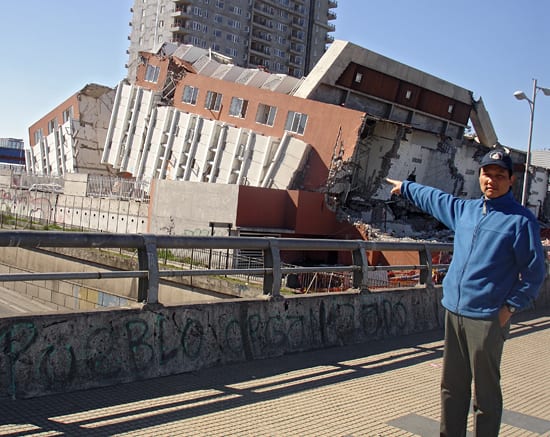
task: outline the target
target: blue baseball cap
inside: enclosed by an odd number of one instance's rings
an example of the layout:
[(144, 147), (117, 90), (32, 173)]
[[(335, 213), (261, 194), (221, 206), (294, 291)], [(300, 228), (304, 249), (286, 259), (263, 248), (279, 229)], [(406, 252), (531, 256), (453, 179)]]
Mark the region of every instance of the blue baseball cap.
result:
[(507, 170), (511, 173), (513, 173), (513, 164), (512, 160), (509, 155), (509, 154), (502, 150), (492, 150), (486, 154), (481, 160), (480, 167), (484, 167), (488, 165), (496, 165), (501, 167)]

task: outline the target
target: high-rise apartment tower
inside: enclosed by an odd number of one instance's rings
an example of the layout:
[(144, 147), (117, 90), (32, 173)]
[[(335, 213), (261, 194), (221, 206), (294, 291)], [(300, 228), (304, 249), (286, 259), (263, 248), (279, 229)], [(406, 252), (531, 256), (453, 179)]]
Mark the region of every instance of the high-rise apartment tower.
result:
[(188, 44), (211, 50), (230, 58), (236, 66), (264, 68), (270, 72), (286, 74), (297, 77), (306, 76), (326, 50), (327, 45), (333, 41), (331, 34), (336, 28), (331, 22), (337, 18), (334, 10), (337, 6), (337, 0), (135, 0), (132, 13), (128, 68), (128, 78), (133, 82), (139, 58), (138, 51), (154, 51), (165, 42)]

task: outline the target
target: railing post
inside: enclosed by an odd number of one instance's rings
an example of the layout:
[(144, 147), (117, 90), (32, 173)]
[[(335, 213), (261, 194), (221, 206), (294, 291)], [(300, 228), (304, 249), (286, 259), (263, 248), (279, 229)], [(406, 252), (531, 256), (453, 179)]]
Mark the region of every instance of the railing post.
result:
[(143, 235), (143, 245), (138, 248), (138, 257), (139, 269), (148, 271), (148, 278), (139, 278), (138, 287), (138, 302), (145, 302), (149, 304), (154, 304), (158, 303), (159, 276), (156, 237), (153, 235)]
[(361, 290), (362, 291), (369, 292), (368, 287), (368, 258), (366, 252), (366, 245), (360, 242), (359, 247), (353, 250), (352, 255), (353, 262), (354, 266), (358, 266), (361, 267), (361, 270), (353, 270), (353, 287)]
[(432, 258), (430, 249), (425, 245), (421, 251), (420, 249), (419, 256), (421, 265), (427, 268), (420, 270), (419, 282), (426, 285), (426, 287), (433, 287), (432, 272), (433, 267), (432, 266)]
[(263, 289), (263, 294), (267, 295), (271, 294), (272, 297), (281, 297), (280, 291), (281, 285), (281, 263), (279, 246), (278, 241), (274, 238), (269, 238), (269, 248), (264, 250), (264, 268), (272, 268), (272, 272), (264, 272)]

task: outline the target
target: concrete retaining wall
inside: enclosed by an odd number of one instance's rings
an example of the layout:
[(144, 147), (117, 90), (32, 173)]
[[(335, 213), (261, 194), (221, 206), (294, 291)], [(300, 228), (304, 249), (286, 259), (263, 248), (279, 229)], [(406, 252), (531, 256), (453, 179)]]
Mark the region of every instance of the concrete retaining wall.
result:
[(442, 325), (442, 312), (439, 303), (440, 290), (408, 290), (371, 294), (347, 293), (290, 297), (280, 301), (240, 299), (206, 304), (192, 304), (183, 306), (109, 310), (0, 319), (0, 344), (4, 352), (0, 356), (0, 396), (27, 397), (89, 388), (192, 371), (211, 366), (283, 355), (289, 353), (354, 343), (434, 329)]
[[(0, 283), (4, 287), (38, 300), (56, 304), (60, 310), (66, 309), (73, 310), (91, 310), (99, 307), (128, 306), (135, 303), (137, 295), (137, 279), (129, 278), (121, 279), (90, 280), (82, 281), (62, 281), (52, 280), (5, 282)], [(0, 273), (57, 272), (77, 272), (106, 270), (99, 267), (50, 255), (26, 249), (14, 247), (0, 247)], [(109, 263), (110, 259), (107, 253), (103, 253), (104, 262)]]

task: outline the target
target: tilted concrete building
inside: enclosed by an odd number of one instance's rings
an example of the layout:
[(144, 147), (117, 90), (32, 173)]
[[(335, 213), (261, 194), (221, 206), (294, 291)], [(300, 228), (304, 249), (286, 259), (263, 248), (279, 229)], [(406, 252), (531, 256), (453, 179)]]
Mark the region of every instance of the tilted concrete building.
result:
[(340, 142), (355, 144), (363, 124), (363, 112), (292, 96), (300, 81), (285, 75), (277, 75), (220, 63), (210, 58), (208, 53), (190, 46), (166, 46), (156, 54), (142, 54), (143, 62), (138, 69), (136, 85), (121, 83), (117, 90), (112, 120), (104, 150), (103, 162), (112, 165), (118, 172), (132, 177), (246, 185), (268, 188), (301, 189), (312, 191), (324, 191), (329, 167)]
[(469, 196), (478, 196), (477, 179), (468, 177), (478, 166), (471, 149), (464, 145), (464, 133), (470, 120), (475, 120), (474, 127), (482, 145), (489, 147), (496, 143), (497, 139), (489, 119), (484, 111), (481, 101), (474, 101), (472, 92), (426, 73), (345, 41), (335, 41), (317, 66), (304, 81), (294, 95), (343, 106), (365, 112), (365, 127), (354, 151), (352, 176), (348, 190), (367, 198), (375, 196), (380, 187), (380, 181), (387, 176), (404, 177), (413, 174), (423, 183), (441, 188), (456, 195)]
[[(141, 53), (135, 84), (120, 84), (103, 158), (119, 172), (137, 177), (223, 183), (322, 192), (327, 195), (327, 205), (334, 209), (355, 204), (361, 209), (375, 210), (387, 196), (384, 177), (402, 178), (413, 176), (423, 183), (435, 186), (462, 197), (480, 196), (477, 178), (478, 160), (498, 140), (481, 99), (474, 101), (473, 92), (345, 41), (335, 41), (310, 74), (301, 80), (256, 69), (245, 69), (228, 63), (211, 52), (190, 46), (165, 45), (155, 53)], [(463, 136), (470, 122), (474, 125), (476, 135)], [(517, 162), (522, 162), (521, 153), (515, 152)]]
[(153, 178), (151, 202), (155, 211), (152, 231), (169, 228), (177, 233), (207, 229), (211, 223), (229, 223), (234, 231), (241, 234), (359, 237), (358, 232), (351, 226), (336, 223), (334, 211), (330, 211), (325, 204), (327, 174), (336, 153), (341, 154), (341, 143), (355, 144), (364, 121), (363, 112), (291, 96), (301, 80), (284, 75), (271, 74), (257, 69), (248, 69), (218, 62), (206, 51), (190, 46), (165, 45), (158, 53), (143, 53), (135, 84), (122, 82), (117, 89), (112, 119), (104, 151), (103, 162), (112, 166), (119, 174), (131, 177)]
[[(123, 80), (116, 88), (100, 163), (112, 173), (126, 178), (151, 181), (148, 232), (172, 232), (178, 234), (208, 234), (218, 225), (242, 235), (312, 236), (330, 238), (369, 238), (370, 228), (386, 229), (387, 224), (401, 222), (391, 231), (398, 236), (411, 235), (411, 227), (426, 228), (426, 219), (408, 205), (391, 198), (385, 177), (401, 179), (410, 178), (465, 198), (475, 198), (481, 195), (478, 183), (479, 160), (497, 140), (488, 115), (481, 100), (474, 100), (470, 91), (345, 41), (335, 41), (307, 78), (299, 78), (236, 66), (214, 52), (187, 45), (164, 44), (157, 52), (141, 52), (134, 82)], [(529, 181), (529, 206), (539, 217), (543, 212), (547, 194), (548, 170), (536, 169)], [(511, 150), (519, 181), (515, 197), (520, 198), (525, 153)], [(469, 132), (469, 123), (473, 124), (475, 132)]]
[(115, 89), (97, 84), (88, 84), (29, 127), (29, 140), (30, 148), (27, 152), (26, 161), (27, 171), (34, 174), (42, 175), (61, 176), (68, 173), (78, 173), (109, 174), (109, 167), (101, 164), (101, 157), (115, 97)]
[(282, 73), (297, 77), (306, 76), (325, 51), (327, 43), (333, 42), (333, 37), (329, 34), (336, 29), (332, 22), (337, 18), (334, 11), (337, 7), (337, 0), (209, 0), (135, 0), (132, 10), (132, 15), (128, 67), (128, 78), (133, 82), (139, 61), (139, 51), (154, 51), (164, 43), (188, 44), (218, 52), (231, 59), (234, 64), (246, 67), (260, 67), (275, 73)]

